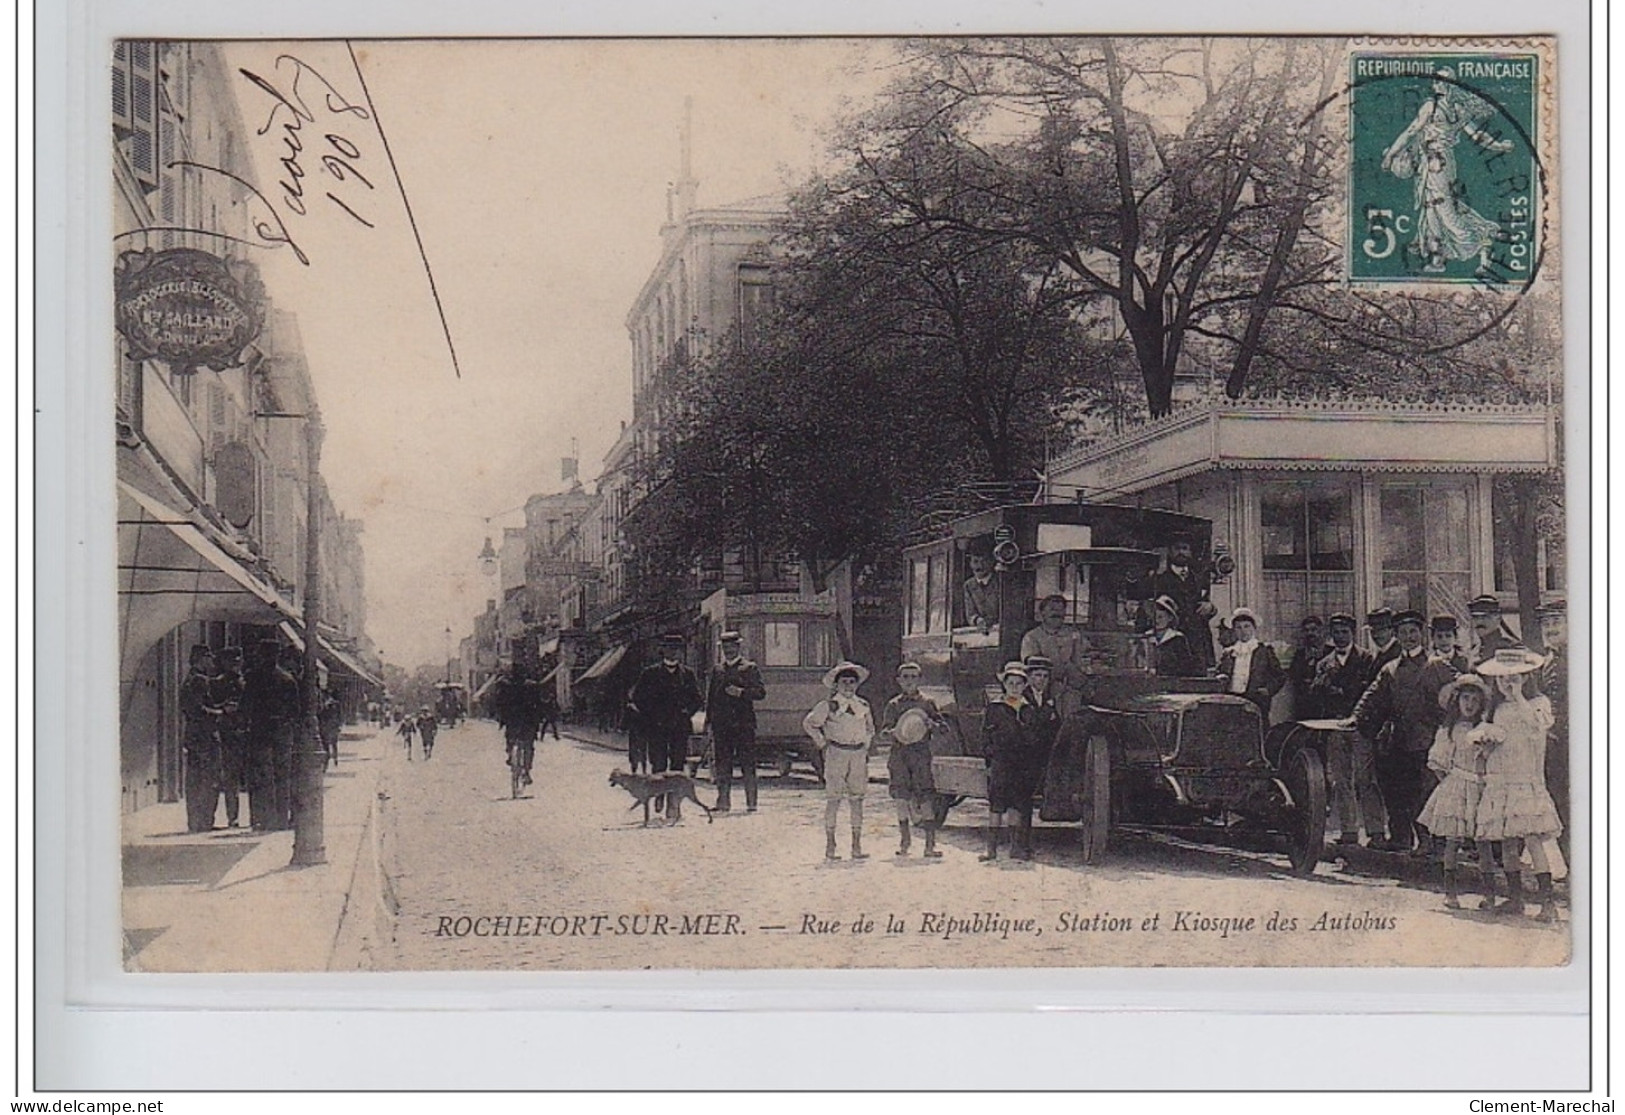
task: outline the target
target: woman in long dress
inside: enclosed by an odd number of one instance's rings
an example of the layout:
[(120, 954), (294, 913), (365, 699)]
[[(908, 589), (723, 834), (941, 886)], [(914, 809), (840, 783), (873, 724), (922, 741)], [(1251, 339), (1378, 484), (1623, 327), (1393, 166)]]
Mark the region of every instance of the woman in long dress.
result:
[(1489, 723), (1479, 729), (1486, 751), (1485, 781), (1475, 828), (1476, 840), (1502, 842), (1509, 893), (1507, 902), (1495, 908), (1495, 913), (1524, 914), (1522, 882), (1518, 865), (1522, 850), (1527, 850), (1535, 870), (1541, 920), (1555, 920), (1553, 874), (1567, 872), (1556, 838), (1563, 828), (1544, 780), (1545, 751), (1553, 717), (1549, 699), (1529, 693), (1526, 684), (1545, 659), (1523, 647), (1497, 650), (1494, 656), (1479, 665), (1478, 672), (1491, 679), (1496, 688)]

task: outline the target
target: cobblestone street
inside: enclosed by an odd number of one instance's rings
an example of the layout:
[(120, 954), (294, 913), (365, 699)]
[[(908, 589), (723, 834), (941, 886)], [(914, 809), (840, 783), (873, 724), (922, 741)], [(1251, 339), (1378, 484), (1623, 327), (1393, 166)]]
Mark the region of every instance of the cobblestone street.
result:
[[(943, 859), (896, 858), (896, 820), (884, 786), (872, 781), (865, 808), (865, 861), (822, 861), (822, 789), (808, 775), (763, 779), (760, 812), (746, 815), (737, 786), (734, 811), (710, 823), (690, 802), (679, 825), (643, 827), (629, 796), (606, 780), (625, 757), (566, 736), (539, 745), (529, 797), (511, 800), (500, 735), (491, 722), (473, 721), (441, 733), (431, 762), (390, 754), (382, 781), (385, 867), (400, 905), (390, 966), (415, 969), (506, 969), (1015, 966), (1175, 964), (1359, 965), (1404, 943), (1406, 963), (1457, 965), (1464, 954), (1520, 964), (1561, 964), (1567, 949), (1567, 929), (1443, 909), (1426, 864), (1407, 865), (1403, 882), (1383, 875), (1381, 865), (1322, 864), (1313, 880), (1292, 878), (1283, 852), (1216, 847), (1147, 833), (1119, 833), (1103, 866), (1082, 867), (1072, 827), (1039, 826), (1035, 863), (980, 864), (982, 808), (969, 802), (953, 810), (941, 839)], [(697, 790), (708, 804), (716, 791), (703, 781)], [(842, 856), (849, 829), (842, 809)]]

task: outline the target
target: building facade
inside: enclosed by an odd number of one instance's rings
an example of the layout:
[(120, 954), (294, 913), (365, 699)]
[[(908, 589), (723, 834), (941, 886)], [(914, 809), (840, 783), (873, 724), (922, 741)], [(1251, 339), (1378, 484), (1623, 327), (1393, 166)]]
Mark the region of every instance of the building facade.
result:
[[(126, 812), (179, 797), (183, 783), (179, 694), (190, 645), (243, 645), (302, 624), (309, 475), (307, 424), (319, 413), (297, 322), (254, 291), (265, 310), (257, 338), (221, 371), (137, 354), (125, 335), (114, 333), (110, 355), (116, 375), (121, 763), (122, 807)], [(192, 249), (213, 257), (237, 274), (253, 273), (231, 238), (251, 238), (240, 180), (254, 180), (238, 137), (243, 133), (223, 59), (215, 44), (119, 41), (112, 63), (114, 235), (121, 271), (145, 266), (170, 249)], [(359, 523), (339, 517), (319, 476), (315, 496), (321, 514), (322, 650), (341, 696), (358, 706), (358, 686), (370, 684)], [(219, 169), (206, 174), (181, 162)]]

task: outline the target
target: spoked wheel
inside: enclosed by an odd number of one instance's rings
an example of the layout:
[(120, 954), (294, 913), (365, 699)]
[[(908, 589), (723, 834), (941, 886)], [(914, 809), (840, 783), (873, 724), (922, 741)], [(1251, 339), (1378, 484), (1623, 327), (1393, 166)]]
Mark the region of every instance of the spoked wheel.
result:
[(1085, 864), (1097, 864), (1102, 860), (1108, 847), (1110, 831), (1110, 758), (1108, 741), (1104, 735), (1097, 734), (1090, 737), (1086, 745), (1084, 768), (1084, 782), (1080, 795), (1083, 812), (1081, 824), (1081, 847)]
[(1318, 752), (1306, 747), (1295, 751), (1288, 757), (1281, 778), (1295, 801), (1288, 817), (1287, 830), (1289, 856), (1294, 874), (1306, 878), (1313, 873), (1323, 853), (1327, 819), (1327, 794), (1324, 764)]

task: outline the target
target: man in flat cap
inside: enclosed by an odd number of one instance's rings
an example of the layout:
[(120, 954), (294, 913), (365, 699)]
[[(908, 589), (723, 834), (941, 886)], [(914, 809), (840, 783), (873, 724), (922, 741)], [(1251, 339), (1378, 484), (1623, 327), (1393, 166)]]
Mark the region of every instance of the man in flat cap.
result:
[[(1387, 828), (1387, 815), (1376, 780), (1372, 739), (1358, 731), (1328, 735), (1327, 767), (1335, 817), (1339, 825), (1339, 844), (1359, 844), (1361, 821), (1370, 840), (1381, 839)], [(1319, 717), (1340, 720), (1349, 717), (1376, 673), (1375, 654), (1355, 643), (1357, 622), (1352, 614), (1337, 613), (1328, 618), (1331, 649), (1318, 664), (1309, 689)]]
[[(685, 768), (693, 714), (704, 707), (704, 700), (695, 672), (681, 661), (687, 640), (679, 633), (669, 633), (660, 640), (660, 660), (643, 669), (628, 695), (627, 708), (637, 719), (648, 745), (651, 772), (657, 774), (670, 770), (680, 772)], [(669, 803), (668, 820), (678, 820), (680, 807), (675, 802)]]
[(1426, 761), (1443, 714), (1437, 696), (1457, 675), (1449, 663), (1426, 653), (1424, 631), (1427, 621), (1419, 611), (1407, 610), (1395, 614), (1395, 632), (1402, 653), (1382, 667), (1358, 702), (1351, 719), (1354, 726), (1376, 742), (1376, 772), (1389, 815), (1389, 839), (1370, 845), (1378, 850), (1426, 853), (1427, 845), (1414, 821), (1431, 786)]
[(1492, 594), (1483, 594), (1469, 601), (1468, 608), (1477, 642), (1469, 657), (1473, 666), (1493, 658), (1498, 650), (1519, 647), (1521, 643), (1506, 626), (1499, 599)]
[(712, 772), (718, 792), (716, 812), (728, 812), (731, 807), (731, 788), (735, 764), (742, 768), (747, 812), (755, 812), (758, 804), (755, 703), (766, 698), (765, 685), (758, 665), (742, 655), (742, 635), (737, 631), (724, 631), (720, 637), (722, 661), (712, 669), (707, 686), (706, 721), (713, 743)]

